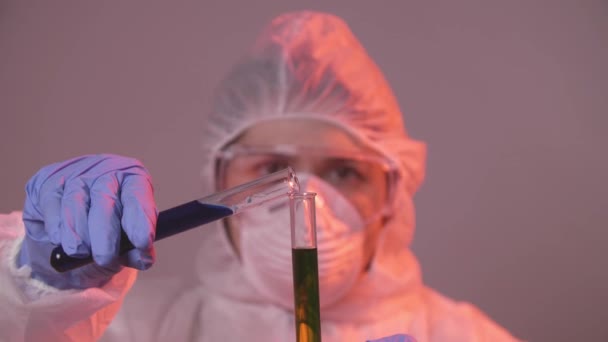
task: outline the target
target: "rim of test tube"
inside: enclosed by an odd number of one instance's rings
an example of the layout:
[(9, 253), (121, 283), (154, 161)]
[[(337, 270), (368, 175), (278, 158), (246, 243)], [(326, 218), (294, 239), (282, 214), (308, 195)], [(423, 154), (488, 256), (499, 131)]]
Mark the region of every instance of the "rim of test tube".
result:
[(307, 198), (316, 197), (317, 193), (313, 192), (305, 192), (301, 193), (291, 193), (290, 192), (289, 197), (295, 199), (300, 199)]

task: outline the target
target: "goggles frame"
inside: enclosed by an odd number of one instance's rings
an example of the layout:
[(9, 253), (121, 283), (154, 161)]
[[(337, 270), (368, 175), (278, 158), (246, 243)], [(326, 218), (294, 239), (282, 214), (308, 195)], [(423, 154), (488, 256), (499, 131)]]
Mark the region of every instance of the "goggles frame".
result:
[(371, 223), (379, 219), (391, 216), (396, 206), (395, 200), (397, 188), (399, 181), (399, 170), (397, 165), (389, 158), (378, 153), (364, 151), (351, 149), (342, 149), (319, 147), (304, 146), (289, 144), (267, 145), (245, 145), (233, 144), (216, 152), (214, 157), (215, 165), (216, 190), (221, 190), (220, 188), (225, 186), (225, 176), (227, 168), (231, 161), (240, 156), (249, 156), (257, 154), (275, 155), (290, 158), (299, 157), (307, 155), (311, 155), (329, 158), (352, 160), (356, 162), (362, 162), (373, 163), (380, 166), (385, 173), (387, 197), (383, 206), (376, 214), (365, 220), (366, 224)]

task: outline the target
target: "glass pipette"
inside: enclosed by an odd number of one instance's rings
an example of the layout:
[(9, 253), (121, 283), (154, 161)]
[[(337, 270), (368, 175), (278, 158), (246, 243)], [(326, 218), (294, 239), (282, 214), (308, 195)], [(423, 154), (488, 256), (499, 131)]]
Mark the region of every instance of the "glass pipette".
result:
[[(281, 171), (276, 172), (249, 182), (160, 212), (157, 220), (155, 242), (197, 227), (256, 207), (268, 202), (284, 197), (286, 201), (289, 194), (299, 192), (299, 184), (294, 171), (289, 167)], [(57, 272), (65, 272), (92, 263), (92, 257), (80, 258), (72, 257), (66, 254), (60, 245), (51, 252), (50, 263)], [(135, 247), (129, 240), (123, 229), (121, 233), (120, 252), (121, 256)]]

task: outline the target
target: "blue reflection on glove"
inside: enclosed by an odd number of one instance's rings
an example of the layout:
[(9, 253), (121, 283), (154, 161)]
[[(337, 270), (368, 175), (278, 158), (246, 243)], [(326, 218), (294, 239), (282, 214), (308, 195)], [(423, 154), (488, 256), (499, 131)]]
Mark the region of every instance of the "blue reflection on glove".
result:
[(416, 342), (416, 341), (413, 337), (403, 334), (396, 334), (398, 335), (394, 335), (382, 338), (381, 339), (371, 340), (365, 341), (368, 342)]
[[(75, 288), (79, 289), (102, 286), (125, 265), (142, 270), (149, 268), (154, 263), (155, 255), (153, 245), (157, 215), (150, 175), (139, 161), (129, 158), (106, 154), (85, 156), (46, 166), (39, 171), (27, 184), (23, 218), (26, 229), (26, 235), (17, 260), (17, 266), (29, 265), (32, 269), (32, 276), (54, 287), (62, 289)], [(58, 273), (49, 264), (50, 251), (59, 244), (69, 256), (80, 257), (93, 256), (95, 263), (64, 273)], [(136, 248), (123, 257), (119, 257), (121, 226)]]

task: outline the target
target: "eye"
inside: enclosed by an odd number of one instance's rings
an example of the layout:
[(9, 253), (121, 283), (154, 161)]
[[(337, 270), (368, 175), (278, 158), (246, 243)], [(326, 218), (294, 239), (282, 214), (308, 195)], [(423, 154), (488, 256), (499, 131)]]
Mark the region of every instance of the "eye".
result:
[(289, 165), (287, 160), (279, 159), (269, 159), (262, 162), (258, 163), (256, 169), (259, 176), (261, 176), (269, 174), (280, 171), (288, 167)]
[(339, 162), (332, 166), (328, 171), (326, 176), (328, 181), (335, 184), (350, 184), (362, 182), (366, 180), (364, 173), (360, 171), (356, 165), (350, 165), (353, 163), (345, 162)]

